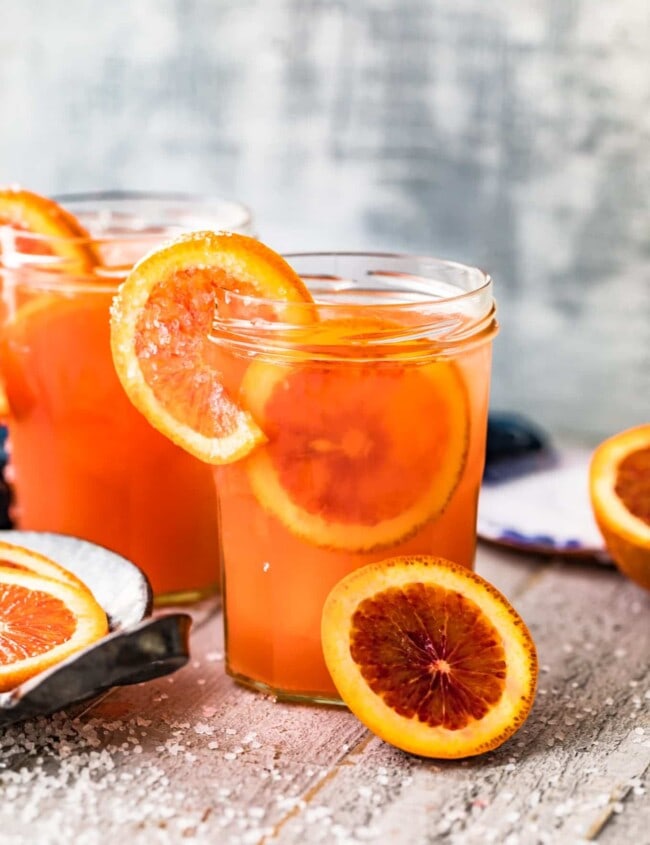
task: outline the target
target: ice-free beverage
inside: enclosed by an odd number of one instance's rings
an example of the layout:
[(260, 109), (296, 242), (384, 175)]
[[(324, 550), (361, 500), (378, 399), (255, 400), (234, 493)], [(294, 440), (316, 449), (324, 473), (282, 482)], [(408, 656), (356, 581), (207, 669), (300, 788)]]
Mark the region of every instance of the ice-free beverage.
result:
[(268, 439), (243, 460), (216, 469), (220, 517), (220, 545), (225, 577), (225, 616), (228, 672), (239, 680), (287, 698), (327, 701), (338, 698), (321, 655), (320, 620), (324, 599), (337, 581), (362, 564), (402, 554), (435, 554), (472, 568), (476, 541), (476, 510), (484, 459), (492, 337), (496, 330), (490, 279), (479, 271), (441, 262), (386, 256), (322, 256), (288, 259), (311, 288), (317, 304), (292, 307), (292, 323), (217, 319), (214, 338), (231, 391), (252, 414)]
[(216, 589), (218, 582), (218, 530), (216, 496), (212, 470), (154, 430), (129, 402), (114, 372), (109, 339), (109, 309), (118, 286), (136, 259), (168, 237), (202, 216), (218, 225), (246, 230), (251, 223), (244, 208), (235, 204), (203, 203), (191, 199), (111, 196), (70, 203), (78, 208), (93, 237), (81, 246), (93, 252), (97, 261), (82, 266), (79, 249), (73, 259), (41, 238), (5, 230), (1, 256), (4, 316), (0, 339), (0, 364), (7, 400), (11, 468), (14, 479), (16, 527), (70, 534), (104, 545), (138, 564), (148, 574), (158, 600), (191, 600)]

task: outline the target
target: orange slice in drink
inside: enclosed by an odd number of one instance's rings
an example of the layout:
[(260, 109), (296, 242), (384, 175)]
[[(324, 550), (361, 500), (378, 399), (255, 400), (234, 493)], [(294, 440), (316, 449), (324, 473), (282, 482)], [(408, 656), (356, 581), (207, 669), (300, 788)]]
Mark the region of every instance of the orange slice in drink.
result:
[(409, 535), (444, 509), (460, 479), (465, 464), (469, 434), (468, 400), (464, 382), (455, 364), (442, 358), (420, 365), (400, 358), (398, 352), (395, 357), (366, 361), (342, 360), (305, 362), (289, 366), (255, 361), (248, 368), (242, 384), (242, 401), (268, 437), (268, 442), (247, 459), (246, 467), (251, 486), (261, 504), (295, 534), (318, 546), (363, 552), (386, 547)]
[(650, 423), (622, 432), (606, 440), (595, 450), (590, 466), (590, 494), (595, 517), (605, 541), (608, 550), (620, 570), (643, 588), (650, 590)]
[(29, 549), (0, 541), (0, 569), (5, 570), (10, 569), (35, 574), (61, 582), (81, 591), (88, 591), (87, 586), (71, 572), (45, 556)]
[[(52, 200), (29, 191), (15, 187), (0, 188), (0, 228), (8, 225), (13, 231), (11, 248), (21, 254), (21, 263), (26, 255), (56, 258), (55, 270), (73, 273), (87, 273), (98, 263), (95, 251), (89, 241), (90, 235), (73, 215)], [(5, 393), (4, 386), (0, 386), (0, 415), (5, 416), (9, 411), (9, 403)], [(1, 306), (3, 321), (8, 313), (7, 305), (3, 302)], [(0, 257), (3, 252), (3, 240), (0, 236)]]
[(39, 574), (0, 566), (0, 692), (10, 690), (37, 674), (53, 666), (96, 641), (108, 632), (107, 616), (89, 591)]
[[(25, 232), (24, 236), (17, 235), (15, 239), (15, 247), (22, 255), (52, 256), (66, 261), (65, 269), (71, 272), (83, 273), (92, 269), (98, 262), (95, 250), (89, 242), (90, 236), (88, 232), (72, 214), (52, 200), (23, 189), (11, 187), (0, 189), (0, 226), (6, 225), (19, 232)], [(56, 265), (57, 269), (63, 269), (59, 260)]]
[(248, 410), (239, 407), (226, 390), (209, 335), (213, 324), (217, 296), (225, 292), (287, 303), (304, 303), (312, 300), (301, 279), (279, 255), (251, 237), (229, 233), (198, 232), (181, 237), (151, 253), (135, 266), (115, 297), (111, 323), (111, 343), (116, 371), (131, 401), (154, 426), (174, 442), (204, 461), (217, 464), (230, 462), (244, 456), (266, 438)]
[(523, 724), (534, 700), (538, 669), (535, 645), (525, 624), (503, 595), (477, 574), (443, 559), (425, 556), (395, 558), (358, 568), (335, 585), (325, 603), (322, 616), (322, 644), (326, 664), (340, 695), (352, 712), (377, 736), (403, 750), (428, 757), (457, 758), (472, 756), (498, 747)]

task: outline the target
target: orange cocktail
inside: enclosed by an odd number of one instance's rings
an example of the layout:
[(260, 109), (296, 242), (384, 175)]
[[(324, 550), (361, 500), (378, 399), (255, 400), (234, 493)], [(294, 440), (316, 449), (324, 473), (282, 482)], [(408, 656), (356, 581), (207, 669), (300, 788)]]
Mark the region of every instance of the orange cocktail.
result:
[(163, 240), (201, 220), (245, 231), (251, 223), (246, 209), (236, 204), (187, 198), (113, 194), (72, 200), (65, 204), (77, 213), (90, 233), (90, 237), (45, 237), (7, 226), (3, 228), (0, 261), (3, 283), (3, 323), (0, 338), (0, 366), (7, 396), (11, 464), (15, 482), (15, 519), (19, 528), (65, 533), (91, 540), (126, 556), (146, 571), (158, 599), (191, 600), (214, 589), (218, 582), (216, 493), (211, 469), (155, 431), (129, 402), (115, 374), (110, 352), (109, 311), (117, 287), (135, 261)]
[(490, 278), (477, 270), (435, 260), (383, 255), (307, 255), (288, 258), (308, 286), (317, 304), (303, 303), (284, 310), (227, 294), (214, 326), (213, 340), (227, 389), (253, 417), (267, 439), (242, 460), (216, 468), (220, 518), (220, 543), (224, 575), (227, 670), (234, 678), (283, 697), (301, 700), (335, 701), (338, 697), (321, 655), (320, 616), (327, 593), (346, 573), (369, 562), (403, 554), (435, 554), (472, 568), (476, 541), (476, 508), (484, 460), (492, 338), (496, 330)]

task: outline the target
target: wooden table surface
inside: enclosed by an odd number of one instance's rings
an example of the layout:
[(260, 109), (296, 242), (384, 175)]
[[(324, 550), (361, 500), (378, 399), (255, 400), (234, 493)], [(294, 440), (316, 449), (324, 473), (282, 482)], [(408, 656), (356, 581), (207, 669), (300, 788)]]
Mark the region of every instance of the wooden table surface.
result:
[(650, 801), (647, 794), (650, 759), (650, 596), (605, 565), (543, 560), (481, 546), (476, 567), (511, 599), (530, 627), (538, 647), (541, 667), (537, 699), (527, 724), (499, 750), (465, 761), (433, 761), (406, 755), (375, 738), (345, 709), (283, 704), (235, 685), (224, 673), (221, 621), (216, 604), (195, 609), (192, 662), (174, 675), (134, 687), (117, 689), (75, 711), (12, 726), (0, 736), (0, 844), (5, 845), (52, 843), (247, 843), (258, 845), (369, 843), (497, 843), (501, 845), (596, 842), (602, 845), (650, 844)]

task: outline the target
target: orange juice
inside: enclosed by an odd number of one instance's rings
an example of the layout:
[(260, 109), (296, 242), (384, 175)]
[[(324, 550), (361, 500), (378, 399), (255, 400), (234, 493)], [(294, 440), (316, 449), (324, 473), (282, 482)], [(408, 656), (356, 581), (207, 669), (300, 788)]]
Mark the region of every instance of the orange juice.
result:
[[(484, 460), (492, 336), (496, 329), (489, 279), (478, 271), (442, 263), (413, 268), (406, 258), (400, 280), (393, 275), (403, 267), (398, 258), (382, 256), (336, 256), (336, 273), (330, 255), (289, 260), (311, 285), (316, 303), (306, 321), (291, 326), (229, 325), (227, 319), (217, 319), (214, 337), (231, 390), (254, 416), (268, 440), (244, 460), (216, 469), (220, 519), (220, 542), (224, 575), (227, 670), (238, 680), (291, 700), (337, 701), (337, 694), (320, 653), (320, 619), (324, 600), (335, 583), (352, 570), (367, 563), (402, 554), (436, 554), (472, 568), (475, 550), (477, 502)], [(355, 280), (364, 261), (374, 280), (359, 290)], [(425, 299), (420, 288), (429, 279), (435, 295)], [(457, 288), (438, 277), (460, 276)]]
[[(109, 309), (118, 284), (134, 260), (165, 237), (158, 227), (126, 237), (127, 228), (143, 223), (139, 212), (113, 214), (114, 196), (103, 211), (96, 214), (104, 229), (93, 245), (103, 257), (100, 267), (81, 272), (53, 259), (34, 261), (35, 250), (20, 250), (27, 255), (12, 255), (5, 238), (2, 259), (4, 315), (0, 339), (0, 366), (9, 408), (8, 418), (11, 466), (15, 480), (15, 520), (21, 529), (52, 531), (77, 536), (108, 547), (138, 564), (149, 576), (157, 600), (193, 600), (218, 587), (218, 530), (216, 496), (212, 470), (154, 430), (129, 402), (114, 372), (109, 343)], [(20, 243), (30, 238), (22, 233)], [(183, 204), (176, 198), (174, 209)]]

